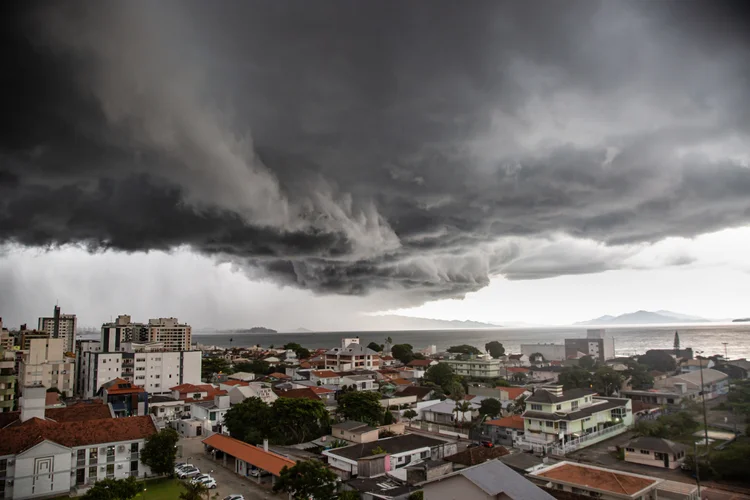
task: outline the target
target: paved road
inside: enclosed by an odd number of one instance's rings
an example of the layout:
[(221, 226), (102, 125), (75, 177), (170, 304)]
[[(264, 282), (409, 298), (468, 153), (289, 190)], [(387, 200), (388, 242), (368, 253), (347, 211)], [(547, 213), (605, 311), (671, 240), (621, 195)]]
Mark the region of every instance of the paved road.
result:
[(195, 465), (204, 473), (209, 473), (216, 479), (218, 487), (210, 493), (213, 499), (217, 493), (219, 500), (230, 494), (242, 494), (246, 500), (261, 500), (287, 498), (287, 495), (277, 495), (268, 489), (256, 484), (250, 480), (241, 477), (230, 470), (223, 467), (220, 462), (215, 462), (204, 453), (201, 438), (184, 438), (179, 441), (182, 446), (182, 458), (177, 461), (185, 461), (189, 457), (191, 463)]

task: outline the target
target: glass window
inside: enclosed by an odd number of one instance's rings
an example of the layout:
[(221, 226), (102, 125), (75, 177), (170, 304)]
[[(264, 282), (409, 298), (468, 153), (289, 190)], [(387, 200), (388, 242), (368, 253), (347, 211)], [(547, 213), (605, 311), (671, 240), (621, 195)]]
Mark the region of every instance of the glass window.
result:
[(562, 409), (562, 405), (561, 404), (557, 404), (556, 406), (556, 410), (560, 410)]
[(536, 411), (542, 411), (542, 405), (538, 404), (531, 404), (531, 410)]
[(646, 455), (650, 454), (650, 451), (649, 450), (645, 450), (641, 449), (640, 452), (642, 454), (646, 454)]
[(108, 464), (106, 470), (107, 478), (113, 478), (114, 476), (114, 464)]
[(553, 427), (553, 422), (549, 421), (545, 421), (546, 428), (547, 427)]
[(139, 447), (139, 443), (135, 442), (137, 443), (131, 443), (131, 452), (138, 452)]
[(97, 463), (98, 459), (98, 448), (90, 448), (89, 451), (89, 462), (92, 463)]
[(93, 482), (94, 481), (97, 479), (97, 466), (90, 466), (89, 469), (89, 481)]
[(576, 400), (571, 402), (571, 409), (573, 410), (577, 410), (579, 405), (579, 402)]
[(626, 451), (629, 452), (633, 452), (636, 450), (633, 448), (626, 448)]

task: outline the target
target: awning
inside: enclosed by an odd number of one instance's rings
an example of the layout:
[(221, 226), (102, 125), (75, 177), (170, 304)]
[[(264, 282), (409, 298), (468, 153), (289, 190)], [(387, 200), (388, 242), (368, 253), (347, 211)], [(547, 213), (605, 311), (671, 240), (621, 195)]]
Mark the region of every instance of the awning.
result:
[(284, 466), (293, 467), (296, 462), (272, 452), (267, 452), (263, 449), (221, 434), (215, 434), (203, 440), (203, 443), (214, 448), (265, 471), (269, 472), (278, 477)]

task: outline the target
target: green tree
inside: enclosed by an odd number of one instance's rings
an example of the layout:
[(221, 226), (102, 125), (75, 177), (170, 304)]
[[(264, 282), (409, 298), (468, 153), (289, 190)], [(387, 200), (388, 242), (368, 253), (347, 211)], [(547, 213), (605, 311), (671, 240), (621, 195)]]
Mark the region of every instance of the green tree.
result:
[(505, 349), (501, 342), (496, 341), (492, 341), (485, 344), (485, 350), (489, 353), (491, 357), (496, 359), (502, 357), (505, 353)]
[(86, 493), (82, 498), (85, 500), (129, 500), (134, 498), (141, 492), (142, 488), (136, 481), (135, 477), (129, 477), (125, 479), (108, 479), (98, 480)]
[(456, 377), (453, 370), (449, 364), (445, 363), (439, 363), (428, 368), (424, 376), (425, 380), (443, 388), (447, 392), (447, 387), (456, 380)]
[(411, 409), (408, 409), (403, 413), (403, 417), (411, 422), (412, 420), (418, 416), (418, 414), (415, 410)]
[(518, 384), (525, 384), (528, 378), (527, 374), (522, 372), (516, 372), (511, 374), (510, 378), (513, 383)]
[(140, 461), (151, 469), (152, 473), (162, 475), (172, 475), (174, 472), (174, 466), (176, 454), (176, 446), (179, 440), (179, 435), (176, 430), (167, 427), (147, 438), (140, 456)]
[(376, 343), (377, 342), (370, 342), (366, 347), (376, 352), (380, 352), (383, 350), (384, 346)]
[(718, 478), (729, 480), (746, 481), (748, 471), (750, 471), (750, 444), (746, 443), (736, 442), (721, 450), (716, 450), (711, 453), (710, 458), (711, 466)]
[(184, 491), (180, 492), (179, 499), (182, 500), (203, 500), (204, 496), (208, 491), (208, 489), (204, 484), (200, 483), (194, 483), (190, 481), (182, 482), (181, 483)]
[(630, 378), (629, 383), (632, 388), (636, 390), (647, 390), (653, 387), (654, 380), (650, 373), (647, 366), (633, 361), (628, 363), (628, 369), (625, 373), (625, 375)]
[(363, 422), (375, 427), (380, 425), (383, 415), (383, 408), (380, 402), (380, 396), (377, 392), (367, 391), (355, 391), (342, 394), (339, 398), (337, 412), (343, 419)]
[(589, 388), (592, 381), (591, 373), (577, 366), (572, 367), (565, 367), (560, 373), (558, 379), (558, 383), (563, 385), (563, 390), (568, 390), (578, 388)]
[(611, 396), (620, 390), (623, 380), (622, 375), (607, 365), (603, 365), (596, 369), (593, 376), (593, 388), (600, 394), (604, 396)]
[(283, 491), (291, 494), (294, 500), (325, 499), (336, 499), (336, 482), (337, 476), (320, 462), (316, 460), (306, 460), (298, 462), (292, 467), (284, 467), (273, 488), (275, 492)]
[(383, 415), (382, 424), (383, 425), (391, 425), (395, 423), (395, 420), (391, 411), (387, 409), (386, 409)]
[(201, 375), (203, 381), (209, 381), (212, 375), (219, 373), (231, 374), (233, 371), (231, 365), (226, 359), (218, 357), (211, 357), (207, 358), (202, 358)]
[(510, 382), (504, 379), (500, 378), (499, 378), (494, 381), (495, 388), (496, 387), (511, 387), (512, 385)]
[(482, 354), (480, 350), (473, 346), (465, 344), (462, 345), (452, 346), (447, 349), (448, 353), (460, 354), (471, 355), (477, 355)]
[(540, 353), (536, 352), (537, 353), (532, 353), (529, 357), (530, 362), (533, 364), (539, 363), (543, 363), (546, 361), (544, 356)]
[(409, 344), (397, 344), (392, 346), (391, 353), (393, 357), (399, 361), (404, 364), (408, 364), (414, 357), (413, 350), (413, 346)]
[(486, 415), (491, 418), (494, 418), (501, 414), (502, 408), (502, 404), (498, 399), (494, 398), (488, 398), (481, 401), (479, 411), (480, 415)]
[(306, 348), (302, 347), (300, 344), (291, 342), (293, 343), (288, 343), (283, 346), (284, 349), (291, 350), (295, 352), (296, 356), (300, 359), (305, 359), (310, 357), (310, 351)]
[(371, 455), (377, 455), (386, 454), (387, 452), (385, 449), (379, 446), (377, 446), (371, 450)]
[(361, 496), (357, 491), (353, 490), (348, 490), (344, 491), (341, 491), (338, 495), (337, 500), (360, 500)]
[(274, 370), (269, 363), (261, 359), (257, 359), (249, 362), (245, 362), (239, 363), (234, 366), (234, 372), (245, 372), (264, 375), (270, 373)]
[(407, 500), (424, 500), (424, 492), (422, 491), (417, 491), (410, 494)]
[(590, 371), (594, 370), (595, 366), (596, 366), (596, 362), (592, 356), (587, 355), (578, 359), (578, 366), (583, 369)]
[(464, 388), (460, 381), (454, 379), (445, 389), (446, 391), (454, 401), (460, 401), (464, 399), (466, 393)]
[(320, 436), (328, 431), (330, 415), (322, 401), (318, 400), (285, 398), (281, 397), (274, 402), (271, 407), (275, 439), (278, 444), (298, 444)]
[(465, 417), (466, 413), (470, 411), (472, 408), (471, 404), (467, 401), (457, 401), (456, 408), (455, 410), (457, 414), (456, 422), (462, 427), (465, 422)]
[(237, 404), (233, 405), (225, 415), (224, 422), (229, 431), (231, 437), (253, 444), (258, 444), (265, 438), (271, 439), (271, 425), (272, 420), (271, 409), (267, 404), (257, 397), (251, 397)]
[(671, 355), (666, 352), (657, 350), (648, 350), (645, 354), (638, 357), (638, 363), (645, 365), (650, 370), (652, 370), (669, 373), (675, 371), (676, 367), (676, 361)]

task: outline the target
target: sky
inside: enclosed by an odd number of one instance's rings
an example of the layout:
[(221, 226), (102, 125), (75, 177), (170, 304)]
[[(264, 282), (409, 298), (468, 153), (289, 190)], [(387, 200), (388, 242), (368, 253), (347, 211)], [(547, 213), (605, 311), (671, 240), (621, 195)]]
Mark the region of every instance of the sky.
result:
[(32, 323), (56, 302), (92, 327), (123, 312), (139, 318), (174, 315), (199, 327), (271, 326), (276, 328), (357, 329), (377, 323), (370, 314), (384, 312), (445, 319), (561, 324), (640, 309), (667, 309), (719, 319), (750, 315), (747, 304), (750, 243), (750, 101), (745, 97), (750, 69), (750, 31), (743, 3), (683, 1), (639, 2), (454, 1), (353, 3), (341, 1), (213, 2), (137, 1), (103, 5), (99, 2), (24, 2), (5, 6), (11, 25), (0, 47), (19, 66), (3, 75), (5, 116), (0, 133), (0, 313), (6, 324)]

